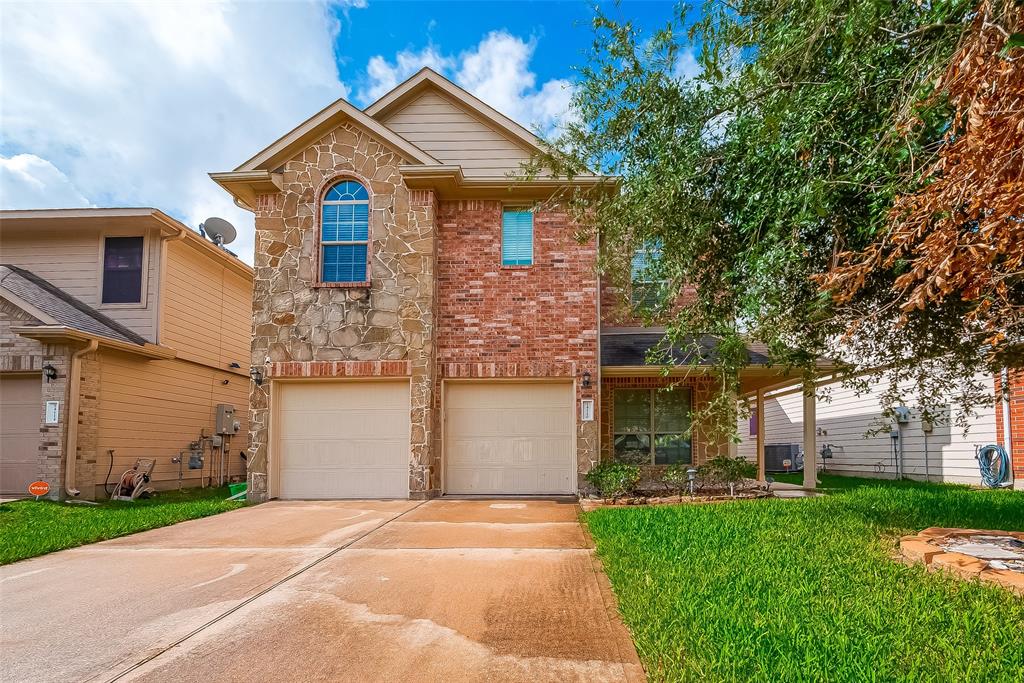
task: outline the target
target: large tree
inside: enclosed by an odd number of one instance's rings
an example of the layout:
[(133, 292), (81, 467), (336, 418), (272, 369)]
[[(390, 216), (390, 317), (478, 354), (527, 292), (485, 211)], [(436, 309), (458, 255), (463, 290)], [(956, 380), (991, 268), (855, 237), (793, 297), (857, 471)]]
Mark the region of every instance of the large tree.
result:
[[(927, 2), (844, 0), (710, 0), (695, 25), (686, 25), (687, 6), (679, 6), (663, 28), (649, 36), (598, 11), (594, 20), (595, 40), (574, 97), (575, 115), (542, 163), (567, 176), (595, 171), (620, 177), (618, 192), (579, 194), (572, 201), (582, 225), (601, 234), (605, 275), (625, 284), (634, 251), (657, 244), (661, 250), (644, 279), (666, 281), (659, 314), (669, 319), (668, 336), (679, 345), (707, 333), (721, 338), (715, 366), (723, 391), (703, 418), (723, 427), (731, 422), (738, 375), (747, 362), (744, 343), (751, 338), (767, 344), (773, 362), (814, 373), (815, 359), (825, 357), (845, 364), (852, 382), (865, 382), (863, 371), (884, 368), (886, 405), (912, 401), (926, 410), (953, 391), (966, 409), (979, 404), (990, 387), (969, 378), (1018, 355), (1020, 337), (998, 337), (976, 313), (975, 291), (958, 281), (922, 301), (919, 287), (935, 287), (936, 261), (956, 245), (926, 240), (928, 233), (951, 230), (961, 237), (991, 223), (1019, 237), (1021, 202), (982, 198), (947, 220), (934, 217), (941, 200), (921, 194), (943, 178), (935, 170), (963, 134), (962, 117), (972, 115), (969, 77), (949, 75), (954, 55), (978, 56), (997, 77), (983, 85), (989, 114), (1009, 86), (1017, 86), (1016, 121), (1020, 122), (1020, 53), (1010, 36), (1019, 27), (1020, 9), (1010, 0), (995, 0), (977, 9), (973, 0)], [(1008, 175), (1020, 180), (1021, 126), (977, 141)], [(1007, 236), (999, 247), (1016, 255), (990, 284), (1018, 308), (1022, 302), (1019, 241)], [(697, 54), (699, 74), (682, 69)], [(972, 53), (963, 46), (979, 36), (983, 44)], [(987, 244), (987, 227), (970, 244)], [(956, 186), (971, 194), (969, 179)]]

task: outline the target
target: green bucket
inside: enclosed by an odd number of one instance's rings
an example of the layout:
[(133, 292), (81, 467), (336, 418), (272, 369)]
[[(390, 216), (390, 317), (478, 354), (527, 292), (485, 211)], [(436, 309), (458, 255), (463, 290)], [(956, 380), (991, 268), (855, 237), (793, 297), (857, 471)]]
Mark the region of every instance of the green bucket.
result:
[(234, 496), (247, 490), (247, 484), (248, 483), (244, 482), (229, 484), (230, 495)]

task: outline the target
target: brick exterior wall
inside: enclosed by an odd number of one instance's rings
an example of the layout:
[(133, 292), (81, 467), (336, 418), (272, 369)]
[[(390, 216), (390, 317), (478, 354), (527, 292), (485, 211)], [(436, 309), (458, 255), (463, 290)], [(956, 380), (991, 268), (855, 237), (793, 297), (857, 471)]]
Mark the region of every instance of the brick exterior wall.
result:
[[(260, 386), (252, 385), (250, 403), (249, 499), (259, 501), (268, 497), (267, 466), (271, 384), (276, 377), (376, 376), (373, 361), (402, 362), (402, 374), (411, 377), (410, 490), (414, 498), (430, 495), (440, 486), (433, 448), (434, 324), (435, 203), (432, 192), (408, 191), (397, 167), (406, 161), (358, 128), (345, 123), (285, 163), (282, 193), (258, 197), (254, 219), (256, 228), (252, 363), (271, 380)], [(319, 200), (331, 185), (345, 178), (359, 181), (370, 191), (371, 286), (346, 288), (319, 285)]]
[[(575, 238), (575, 226), (567, 214), (555, 207), (534, 213), (534, 257), (532, 266), (501, 266), (501, 233), (503, 202), (495, 200), (440, 201), (437, 222), (437, 293), (438, 319), (437, 356), (441, 378), (504, 378), (557, 377), (579, 380), (586, 371), (592, 376), (591, 387), (584, 388), (581, 381), (576, 381), (577, 461), (580, 476), (589, 470), (597, 460), (598, 423), (578, 421), (580, 399), (597, 399), (598, 357), (596, 246), (593, 241), (581, 245)], [(439, 414), (441, 396), (435, 393), (435, 412)], [(440, 450), (440, 429), (436, 448)]]
[[(629, 287), (616, 287), (609, 277), (602, 277), (600, 294), (601, 300), (601, 322), (603, 328), (622, 327), (644, 327), (648, 322), (631, 306), (631, 292)], [(681, 307), (694, 299), (695, 293), (692, 288), (686, 287), (680, 294), (676, 301), (676, 306)], [(653, 323), (661, 322), (654, 319)]]
[[(636, 376), (634, 377), (603, 377), (601, 384), (601, 460), (605, 461), (614, 459), (613, 448), (614, 405), (613, 392), (617, 389), (649, 389), (664, 388), (672, 386), (689, 387), (692, 392), (692, 408), (697, 411), (706, 404), (710, 394), (715, 388), (714, 381), (708, 378), (687, 378), (683, 379), (660, 376)], [(728, 449), (727, 445), (709, 442), (701, 432), (699, 425), (694, 425), (692, 429), (692, 445), (693, 465), (699, 465), (714, 457), (727, 454)]]
[[(1008, 396), (1010, 407), (1010, 417), (1011, 463), (1015, 488), (1024, 488), (1024, 369), (1011, 369), (1009, 373), (1009, 387)], [(995, 415), (997, 436), (999, 443), (1005, 443), (1004, 430), (1004, 403), (998, 399), (1002, 396), (1003, 389), (1001, 376), (997, 374), (995, 378), (995, 387), (997, 402)]]

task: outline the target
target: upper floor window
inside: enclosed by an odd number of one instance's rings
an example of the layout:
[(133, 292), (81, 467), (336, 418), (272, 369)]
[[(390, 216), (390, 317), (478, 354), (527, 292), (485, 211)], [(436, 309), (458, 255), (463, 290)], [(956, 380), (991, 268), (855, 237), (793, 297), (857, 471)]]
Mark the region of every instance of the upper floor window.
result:
[(129, 237), (105, 237), (104, 246), (101, 303), (108, 304), (141, 303), (142, 299), (144, 238), (140, 236)]
[(634, 306), (645, 309), (655, 309), (660, 302), (664, 281), (658, 273), (658, 268), (661, 257), (662, 249), (660, 239), (645, 243), (635, 251), (631, 263), (631, 283), (632, 287), (631, 300)]
[(322, 202), (320, 248), (321, 282), (328, 283), (364, 284), (368, 282), (369, 234), (369, 196), (365, 187), (356, 181), (344, 180), (332, 186), (327, 192)]
[(502, 233), (502, 265), (507, 266), (533, 265), (533, 212), (524, 208), (505, 208), (503, 212)]

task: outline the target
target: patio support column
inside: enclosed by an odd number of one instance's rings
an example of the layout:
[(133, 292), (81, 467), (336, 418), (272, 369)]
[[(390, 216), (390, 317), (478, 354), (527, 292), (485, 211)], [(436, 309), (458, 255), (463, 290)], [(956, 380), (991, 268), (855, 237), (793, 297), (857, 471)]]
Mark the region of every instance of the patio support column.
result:
[(758, 389), (756, 393), (755, 419), (756, 423), (756, 444), (757, 476), (758, 480), (764, 481), (766, 476), (765, 449), (764, 389)]
[(803, 439), (804, 461), (804, 472), (803, 487), (807, 489), (813, 489), (817, 487), (817, 462), (816, 433), (816, 403), (815, 382), (806, 380), (803, 386)]

